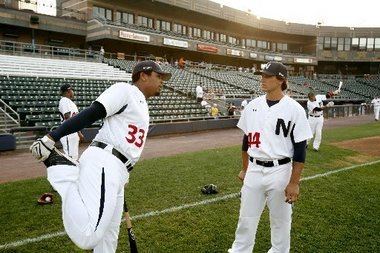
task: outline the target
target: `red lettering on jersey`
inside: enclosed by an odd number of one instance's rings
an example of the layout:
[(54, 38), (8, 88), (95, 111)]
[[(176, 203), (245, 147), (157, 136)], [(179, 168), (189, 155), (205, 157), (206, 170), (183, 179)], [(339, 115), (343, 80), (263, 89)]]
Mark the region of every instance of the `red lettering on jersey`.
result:
[(145, 131), (143, 129), (139, 129), (139, 133), (141, 133), (141, 135), (139, 135), (138, 140), (140, 140), (140, 142), (136, 141), (134, 144), (138, 147), (140, 148), (142, 146), (144, 137), (145, 135)]
[(250, 149), (252, 145), (256, 145), (256, 148), (259, 148), (260, 143), (261, 145), (260, 138), (260, 134), (259, 132), (255, 132), (253, 133), (249, 133), (248, 136), (248, 146)]
[[(127, 137), (125, 137), (128, 143), (132, 143), (139, 148), (141, 148), (143, 144), (145, 135), (145, 130), (143, 129), (138, 129), (135, 125), (129, 124), (128, 127), (130, 130)], [(136, 134), (139, 133), (137, 137), (137, 142), (136, 139)]]

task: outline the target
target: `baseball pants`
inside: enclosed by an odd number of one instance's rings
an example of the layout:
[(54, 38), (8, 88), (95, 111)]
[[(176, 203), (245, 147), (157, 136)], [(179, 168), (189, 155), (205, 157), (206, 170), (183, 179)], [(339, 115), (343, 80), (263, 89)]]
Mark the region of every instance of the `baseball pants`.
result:
[(79, 138), (78, 133), (75, 133), (68, 135), (61, 138), (60, 141), (61, 142), (64, 153), (69, 156), (75, 160), (78, 160), (79, 155)]
[(375, 106), (374, 108), (374, 112), (375, 120), (379, 120), (380, 108), (380, 106)]
[[(322, 137), (322, 132), (324, 121), (323, 115), (319, 117), (309, 117), (308, 120), (312, 133), (314, 137), (313, 148), (317, 150), (319, 149), (321, 143)], [(306, 142), (308, 142), (312, 139), (310, 139)]]
[(116, 252), (120, 224), (122, 216), (124, 199), (124, 187), (127, 183), (129, 178), (129, 174), (124, 164), (117, 158), (108, 151), (95, 147), (90, 146), (83, 153), (79, 161), (79, 166), (59, 165), (49, 167), (47, 171), (49, 181), (61, 196), (62, 202), (62, 213), (63, 223), (66, 231), (71, 240), (79, 247), (83, 249), (94, 249), (94, 253), (111, 253)]
[(254, 164), (250, 161), (241, 192), (241, 202), (239, 220), (235, 235), (235, 240), (228, 252), (233, 253), (252, 253), (255, 242), (255, 237), (260, 218), (265, 206), (268, 205), (270, 216), (271, 238), (271, 249), (267, 252), (272, 253), (287, 253), (290, 249), (290, 236), (291, 224), (292, 206), (285, 202), (285, 195), (284, 191), (290, 179), (292, 168), (291, 163), (272, 167), (265, 167)]

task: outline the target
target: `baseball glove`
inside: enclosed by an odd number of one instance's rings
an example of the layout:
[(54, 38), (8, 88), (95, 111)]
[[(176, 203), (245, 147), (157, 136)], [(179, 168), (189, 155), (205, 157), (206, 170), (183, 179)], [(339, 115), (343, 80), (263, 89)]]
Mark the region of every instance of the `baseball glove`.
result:
[(53, 202), (53, 194), (51, 193), (45, 193), (40, 196), (40, 197), (37, 201), (38, 204), (41, 205), (52, 204)]
[(218, 193), (218, 190), (216, 185), (212, 184), (207, 184), (209, 185), (205, 185), (201, 190), (202, 193), (207, 195), (211, 194), (215, 194)]

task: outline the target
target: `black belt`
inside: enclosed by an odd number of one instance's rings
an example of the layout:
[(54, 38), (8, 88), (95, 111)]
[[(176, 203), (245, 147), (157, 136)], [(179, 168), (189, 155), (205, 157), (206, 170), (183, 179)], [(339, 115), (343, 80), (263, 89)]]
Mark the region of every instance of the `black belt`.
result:
[(316, 116), (310, 115), (308, 116), (313, 117), (320, 117), (321, 115)]
[[(275, 165), (274, 161), (264, 161), (256, 160), (252, 157), (249, 157), (249, 159), (253, 164), (254, 160), (258, 166), (259, 165), (265, 167), (271, 167), (275, 166)], [(281, 165), (289, 163), (292, 160), (288, 157), (286, 158), (284, 158), (280, 160), (278, 160), (278, 165)]]
[[(112, 148), (112, 152), (111, 153), (116, 157), (124, 164), (125, 164), (130, 160), (127, 158), (114, 148)], [(97, 141), (93, 141), (90, 145), (91, 146), (100, 147), (98, 148), (105, 149), (108, 145), (108, 144), (101, 142)], [(131, 164), (127, 164), (126, 167), (129, 173), (133, 168), (133, 165)]]

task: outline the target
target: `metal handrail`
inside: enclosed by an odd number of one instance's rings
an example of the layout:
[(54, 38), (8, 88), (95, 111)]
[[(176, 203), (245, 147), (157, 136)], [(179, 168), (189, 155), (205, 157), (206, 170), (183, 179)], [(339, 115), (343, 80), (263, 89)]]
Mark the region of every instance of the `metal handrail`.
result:
[[(0, 98), (0, 103), (3, 105), (1, 106), (5, 108), (1, 110), (6, 114), (6, 115), (9, 118), (14, 122), (19, 125), (20, 125), (20, 115), (12, 108), (1, 99)], [(13, 118), (11, 115), (6, 112), (8, 108), (8, 110), (12, 111), (11, 112), (17, 116), (17, 119)]]

